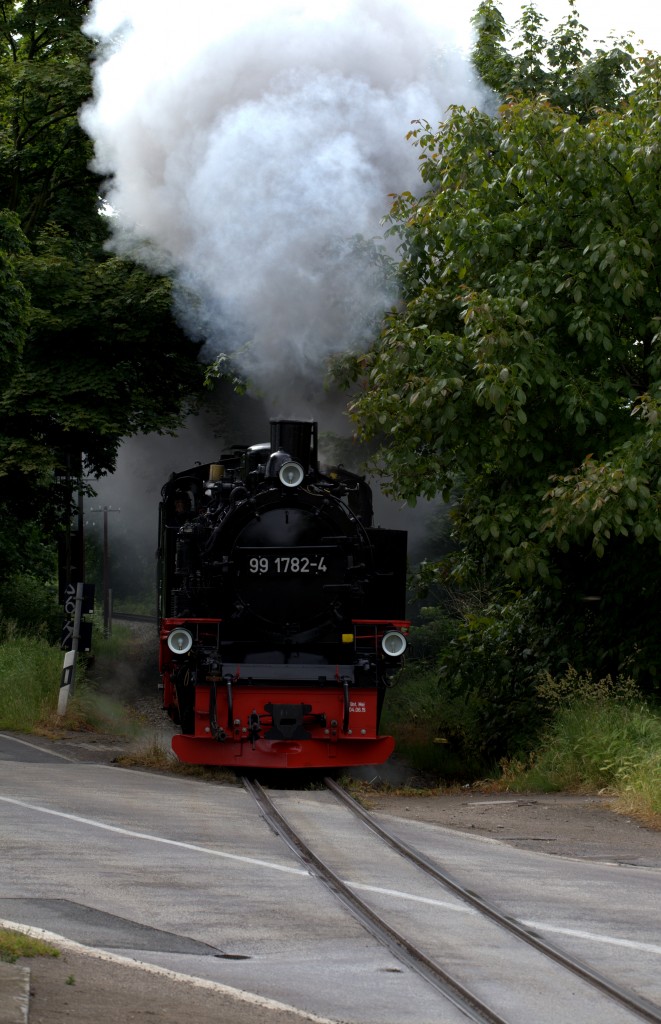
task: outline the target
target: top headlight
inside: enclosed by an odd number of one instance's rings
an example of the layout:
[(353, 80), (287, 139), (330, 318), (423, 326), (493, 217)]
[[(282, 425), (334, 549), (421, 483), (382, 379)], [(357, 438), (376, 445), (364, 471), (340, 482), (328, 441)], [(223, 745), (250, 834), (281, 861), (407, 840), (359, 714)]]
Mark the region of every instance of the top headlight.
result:
[(281, 482), (284, 486), (291, 488), (299, 486), (302, 482), (304, 478), (304, 472), (303, 468), (299, 463), (292, 461), (287, 461), (281, 467), (278, 474)]

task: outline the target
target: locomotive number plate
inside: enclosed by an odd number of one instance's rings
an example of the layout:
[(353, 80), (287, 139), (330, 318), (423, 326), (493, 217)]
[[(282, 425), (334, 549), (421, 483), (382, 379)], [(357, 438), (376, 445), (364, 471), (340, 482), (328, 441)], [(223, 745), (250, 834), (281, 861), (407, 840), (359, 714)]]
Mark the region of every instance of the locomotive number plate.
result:
[(261, 575), (306, 574), (322, 574), (327, 572), (328, 568), (326, 557), (322, 554), (314, 556), (294, 555), (252, 555), (247, 560), (247, 568), (250, 574)]
[(270, 577), (283, 577), (287, 575), (324, 575), (328, 573), (332, 575), (338, 568), (338, 548), (323, 545), (316, 548), (287, 548), (283, 547), (263, 548), (244, 547), (236, 549), (241, 575), (245, 572), (249, 575), (270, 575)]

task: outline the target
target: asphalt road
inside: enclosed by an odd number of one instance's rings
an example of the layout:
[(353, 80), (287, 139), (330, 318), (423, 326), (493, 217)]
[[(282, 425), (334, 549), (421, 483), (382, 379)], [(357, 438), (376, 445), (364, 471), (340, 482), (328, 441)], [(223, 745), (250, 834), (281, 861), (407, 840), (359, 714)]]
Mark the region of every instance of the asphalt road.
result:
[[(100, 952), (93, 959), (70, 945), (61, 963), (34, 967), (36, 990), (29, 1024), (86, 1024), (83, 994), (96, 1005), (99, 1024), (146, 1019), (150, 1012), (166, 1024), (182, 992), (198, 1021), (217, 1020), (221, 1002), (227, 1021), (300, 1020), (301, 1014), (356, 1024), (453, 1024), (457, 1011), (440, 1010), (438, 997), (379, 948), (318, 886), (262, 820), (244, 789), (72, 760), (12, 738), (0, 738), (0, 920), (38, 927)], [(407, 840), (483, 891), (519, 918), (661, 1004), (661, 932), (658, 913), (660, 869), (578, 861), (520, 850), (425, 823), (390, 819)], [(60, 1016), (44, 1017), (48, 1007), (39, 1004), (39, 972), (49, 972), (60, 999), (69, 976), (81, 979), (68, 986)], [(128, 990), (133, 1017), (119, 1016), (119, 991)], [(302, 798), (310, 815), (323, 794), (309, 793)], [(96, 980), (88, 984), (81, 972), (95, 960)], [(109, 970), (131, 980), (125, 983), (107, 976)], [(405, 909), (409, 898), (404, 890), (397, 895)], [(128, 967), (123, 958), (142, 963), (143, 968)]]

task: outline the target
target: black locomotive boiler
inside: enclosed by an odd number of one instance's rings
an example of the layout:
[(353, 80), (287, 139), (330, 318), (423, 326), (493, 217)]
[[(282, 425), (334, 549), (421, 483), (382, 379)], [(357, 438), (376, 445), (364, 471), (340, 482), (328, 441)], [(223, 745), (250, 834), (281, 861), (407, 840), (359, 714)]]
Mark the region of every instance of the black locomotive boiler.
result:
[(189, 763), (250, 768), (331, 768), (383, 762), (391, 754), (395, 741), (377, 732), (385, 690), (405, 651), (408, 623), (405, 619), (406, 532), (373, 527), (372, 494), (364, 479), (340, 467), (319, 469), (316, 422), (272, 420), (270, 443), (231, 448), (216, 461), (172, 474), (162, 490), (159, 531), (159, 627), (164, 706), (182, 731), (171, 743), (178, 759)]

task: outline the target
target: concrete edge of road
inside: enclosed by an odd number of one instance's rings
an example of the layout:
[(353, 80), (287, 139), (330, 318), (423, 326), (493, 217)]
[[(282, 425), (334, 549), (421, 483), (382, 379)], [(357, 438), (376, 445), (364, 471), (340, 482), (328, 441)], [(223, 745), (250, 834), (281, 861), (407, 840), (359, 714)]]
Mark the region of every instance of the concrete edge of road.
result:
[(27, 1024), (29, 1009), (30, 983), (30, 968), (16, 964), (0, 962), (0, 1024)]
[[(0, 919), (0, 928), (16, 931), (41, 940), (61, 949), (85, 955), (94, 959), (132, 968), (187, 984), (191, 986), (217, 992), (239, 1001), (275, 1011), (286, 1012), (312, 1024), (337, 1024), (337, 1021), (310, 1013), (293, 1006), (248, 992), (222, 983), (177, 972), (149, 963), (137, 960), (94, 947), (90, 947), (37, 927)], [(0, 1024), (27, 1024), (29, 1016), (30, 968), (19, 965), (0, 962)]]

